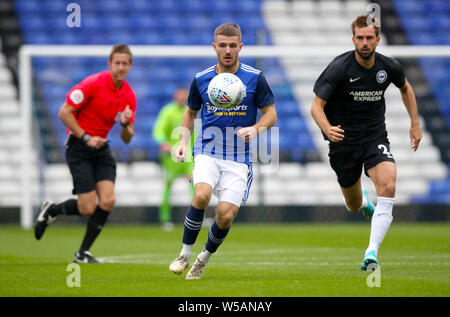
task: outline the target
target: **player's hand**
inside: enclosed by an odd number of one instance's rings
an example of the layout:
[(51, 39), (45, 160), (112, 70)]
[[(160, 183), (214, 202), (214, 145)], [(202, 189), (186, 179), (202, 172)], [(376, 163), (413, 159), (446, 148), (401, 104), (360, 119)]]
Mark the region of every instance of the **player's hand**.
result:
[(180, 144), (177, 148), (175, 152), (175, 157), (178, 162), (184, 162), (186, 159), (186, 146), (182, 144)]
[(162, 152), (167, 153), (171, 153), (171, 147), (169, 143), (165, 142), (160, 144), (159, 149)]
[(248, 127), (242, 128), (241, 129), (237, 131), (237, 135), (242, 138), (243, 141), (245, 142), (249, 142), (253, 140), (256, 136), (257, 135), (257, 131), (256, 128), (252, 127)]
[(133, 114), (134, 113), (130, 110), (129, 105), (127, 105), (121, 115), (120, 120), (122, 124), (127, 124), (131, 118)]
[(422, 133), (419, 125), (417, 124), (415, 125), (411, 125), (410, 132), (410, 142), (411, 150), (412, 148), (415, 152), (417, 150), (420, 142), (422, 138)]
[(107, 141), (107, 139), (97, 136), (91, 136), (91, 137), (86, 144), (91, 147), (97, 149), (99, 149), (104, 146)]
[(330, 126), (330, 128), (326, 131), (324, 131), (330, 141), (336, 143), (343, 141), (344, 137), (344, 131), (345, 130), (341, 129), (341, 125), (337, 125), (339, 126)]

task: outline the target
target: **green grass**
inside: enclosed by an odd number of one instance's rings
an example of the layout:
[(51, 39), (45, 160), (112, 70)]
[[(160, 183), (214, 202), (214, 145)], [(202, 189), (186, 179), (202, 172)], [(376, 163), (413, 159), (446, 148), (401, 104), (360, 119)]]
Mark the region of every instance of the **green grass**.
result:
[[(411, 223), (393, 224), (379, 252), (381, 272), (381, 287), (368, 287), (366, 283), (368, 273), (359, 271), (362, 257), (367, 246), (370, 225), (366, 223), (346, 224), (234, 225), (224, 243), (211, 259), (202, 280), (189, 281), (168, 271), (168, 265), (179, 254), (183, 227), (178, 225), (173, 232), (166, 233), (158, 226), (106, 226), (91, 251), (98, 257), (103, 258), (112, 263), (92, 265), (81, 265), (81, 287), (70, 288), (65, 284), (69, 273), (66, 269), (81, 242), (85, 228), (81, 226), (69, 226), (55, 225), (50, 227), (41, 241), (35, 241), (32, 231), (25, 231), (15, 226), (0, 226), (0, 296), (130, 296), (187, 297), (197, 296), (230, 297), (256, 297), (351, 296), (450, 296), (450, 224), (425, 224)], [(207, 229), (202, 229), (194, 249), (194, 257), (200, 252), (207, 237)]]

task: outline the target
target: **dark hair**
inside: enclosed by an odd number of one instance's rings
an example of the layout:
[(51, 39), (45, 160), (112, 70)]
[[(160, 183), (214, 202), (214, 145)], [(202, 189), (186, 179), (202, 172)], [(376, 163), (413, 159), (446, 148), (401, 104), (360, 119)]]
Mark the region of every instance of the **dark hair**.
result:
[(240, 43), (242, 36), (240, 26), (236, 24), (230, 23), (224, 23), (217, 27), (214, 32), (214, 40), (215, 40), (217, 35), (223, 35), (229, 37), (233, 36), (237, 36)]
[(376, 25), (380, 25), (378, 20), (373, 17), (374, 16), (368, 15), (363, 15), (359, 16), (352, 22), (351, 27), (353, 35), (355, 35), (355, 29), (356, 27), (360, 28), (369, 26), (369, 25), (374, 27), (376, 36), (378, 37), (379, 36), (381, 27)]
[(130, 55), (130, 62), (132, 62), (132, 57), (133, 57), (130, 49), (129, 49), (128, 45), (121, 43), (113, 46), (113, 47), (110, 54), (109, 60), (112, 61), (113, 55), (117, 53), (124, 53)]

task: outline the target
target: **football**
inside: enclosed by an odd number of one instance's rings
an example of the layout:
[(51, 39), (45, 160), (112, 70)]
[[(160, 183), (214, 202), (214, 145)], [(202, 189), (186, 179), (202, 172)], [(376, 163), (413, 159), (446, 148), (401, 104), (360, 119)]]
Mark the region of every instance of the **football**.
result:
[(208, 94), (209, 98), (213, 105), (219, 108), (224, 110), (231, 109), (240, 104), (246, 95), (246, 86), (242, 82), (239, 77), (231, 73), (222, 73), (215, 76), (211, 81), (208, 86)]

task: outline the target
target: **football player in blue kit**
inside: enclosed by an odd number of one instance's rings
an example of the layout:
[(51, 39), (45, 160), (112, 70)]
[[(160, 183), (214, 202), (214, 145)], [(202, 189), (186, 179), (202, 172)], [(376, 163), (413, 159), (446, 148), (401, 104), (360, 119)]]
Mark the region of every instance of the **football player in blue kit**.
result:
[[(315, 98), (312, 104), (311, 113), (315, 121), (322, 131), (325, 139), (329, 141), (329, 152), (330, 164), (336, 174), (347, 208), (353, 212), (361, 211), (367, 218), (371, 218), (371, 228), (369, 245), (365, 252), (361, 270), (367, 270), (369, 265), (373, 264), (371, 268), (375, 269), (378, 264), (377, 256), (378, 250), (391, 224), (396, 185), (396, 166), (394, 158), (390, 151), (390, 145), (385, 123), (385, 105), (384, 92), (392, 82), (400, 90), (403, 102), (411, 119), (410, 134), (410, 146), (416, 152), (422, 137), (415, 96), (412, 87), (405, 77), (402, 67), (396, 60), (375, 52), (380, 39), (380, 28), (371, 16), (359, 16), (352, 24), (354, 50), (341, 54), (332, 61), (316, 81), (314, 88)], [(361, 185), (361, 175), (363, 167), (366, 175), (370, 177), (375, 186), (377, 194), (377, 203), (375, 209)]]
[[(274, 96), (263, 74), (259, 70), (239, 62), (239, 53), (243, 45), (241, 41), (241, 31), (239, 25), (226, 23), (216, 28), (212, 45), (217, 55), (217, 64), (197, 73), (191, 85), (188, 101), (188, 105), (183, 118), (179, 145), (176, 151), (176, 160), (185, 161), (188, 140), (194, 128), (194, 120), (200, 110), (202, 123), (200, 136), (195, 141), (193, 150), (194, 158), (193, 180), (195, 188), (191, 205), (188, 209), (184, 224), (181, 254), (170, 264), (169, 270), (180, 275), (189, 265), (193, 246), (201, 229), (205, 211), (213, 193), (218, 197), (219, 203), (215, 212), (215, 221), (210, 228), (205, 248), (198, 256), (187, 274), (185, 279), (201, 279), (210, 257), (225, 239), (241, 204), (247, 200), (252, 180), (252, 153), (250, 143), (260, 132), (269, 130), (276, 122), (277, 117), (274, 105)], [(212, 104), (207, 93), (209, 83), (219, 73), (232, 73), (240, 78), (246, 88), (246, 96), (240, 105), (228, 110), (219, 109)], [(257, 122), (258, 108), (263, 114)]]

